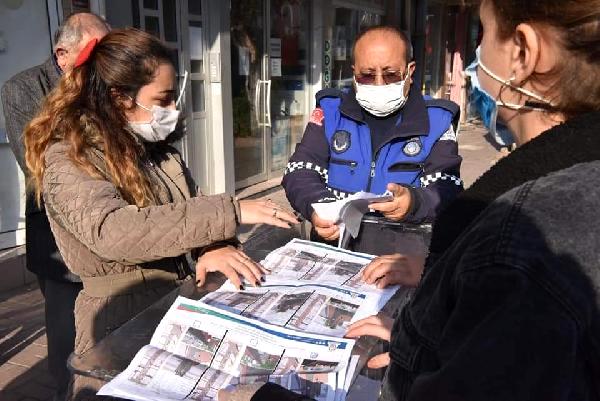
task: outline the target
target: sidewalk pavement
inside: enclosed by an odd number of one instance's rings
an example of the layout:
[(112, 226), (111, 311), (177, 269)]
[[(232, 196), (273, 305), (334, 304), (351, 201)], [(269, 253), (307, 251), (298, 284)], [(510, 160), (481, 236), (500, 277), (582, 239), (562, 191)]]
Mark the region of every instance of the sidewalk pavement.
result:
[[(32, 284), (0, 294), (0, 401), (46, 401), (52, 400), (54, 388), (53, 381), (47, 370), (47, 350), (44, 320), (44, 300), (36, 284)], [(486, 137), (485, 132), (479, 124), (467, 123), (462, 126), (459, 141), (459, 149), (463, 159), (461, 174), (466, 187), (470, 186), (479, 176), (500, 158), (502, 154)], [(240, 239), (248, 249), (272, 249), (282, 245), (301, 234), (298, 230), (286, 230), (259, 225), (240, 229), (239, 235)], [(269, 198), (282, 205), (289, 207), (282, 188), (278, 186), (250, 197), (255, 198)]]

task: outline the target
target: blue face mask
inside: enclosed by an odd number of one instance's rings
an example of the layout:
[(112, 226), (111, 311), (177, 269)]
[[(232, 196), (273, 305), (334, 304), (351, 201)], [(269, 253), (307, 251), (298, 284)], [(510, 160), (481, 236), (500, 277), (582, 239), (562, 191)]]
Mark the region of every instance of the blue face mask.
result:
[(479, 63), (480, 48), (477, 46), (475, 60), (467, 67), (465, 72), (470, 78), (472, 90), (470, 101), (472, 105), (476, 108), (485, 126), (500, 146), (510, 146), (514, 141), (512, 135), (506, 126), (497, 121), (498, 107), (495, 99), (481, 87), (477, 74), (477, 70)]

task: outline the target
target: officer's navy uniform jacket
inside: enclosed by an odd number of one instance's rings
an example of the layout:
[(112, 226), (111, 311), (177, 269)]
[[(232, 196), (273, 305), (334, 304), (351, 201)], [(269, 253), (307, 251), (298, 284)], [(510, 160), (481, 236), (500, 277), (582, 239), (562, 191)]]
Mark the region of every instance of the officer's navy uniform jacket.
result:
[(410, 189), (413, 201), (410, 209), (404, 221), (414, 223), (431, 222), (443, 207), (463, 189), (460, 173), (461, 158), (458, 154), (458, 146), (456, 138), (459, 109), (454, 102), (423, 97), (419, 90), (412, 87), (407, 102), (401, 110), (393, 115), (383, 119), (372, 116), (362, 109), (356, 100), (354, 90), (345, 93), (335, 89), (324, 89), (317, 94), (317, 108), (313, 113), (302, 138), (288, 164), (282, 183), (291, 205), (306, 218), (310, 220), (313, 210), (311, 203), (331, 201), (342, 198), (361, 190), (374, 193), (384, 193), (389, 182), (400, 184)]

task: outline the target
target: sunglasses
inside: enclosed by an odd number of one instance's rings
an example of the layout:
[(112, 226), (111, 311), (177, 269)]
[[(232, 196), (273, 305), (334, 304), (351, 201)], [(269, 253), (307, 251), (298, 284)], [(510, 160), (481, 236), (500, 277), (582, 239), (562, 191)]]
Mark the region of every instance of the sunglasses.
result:
[[(381, 74), (369, 73), (362, 73), (355, 75), (355, 79), (358, 84), (369, 85), (375, 84), (377, 75), (381, 75), (383, 80), (386, 84), (390, 84), (397, 83), (405, 79), (405, 73), (401, 71), (386, 71)], [(408, 74), (407, 70), (406, 74)]]

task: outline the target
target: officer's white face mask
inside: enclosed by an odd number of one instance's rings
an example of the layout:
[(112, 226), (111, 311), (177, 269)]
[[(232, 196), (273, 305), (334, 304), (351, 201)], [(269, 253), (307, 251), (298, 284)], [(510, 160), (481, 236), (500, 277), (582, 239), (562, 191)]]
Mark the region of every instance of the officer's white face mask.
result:
[(407, 76), (402, 81), (383, 85), (373, 85), (359, 84), (354, 77), (356, 89), (356, 99), (362, 108), (374, 115), (378, 117), (384, 117), (389, 115), (400, 109), (406, 104), (407, 98), (405, 94), (405, 86), (410, 76), (407, 72)]

